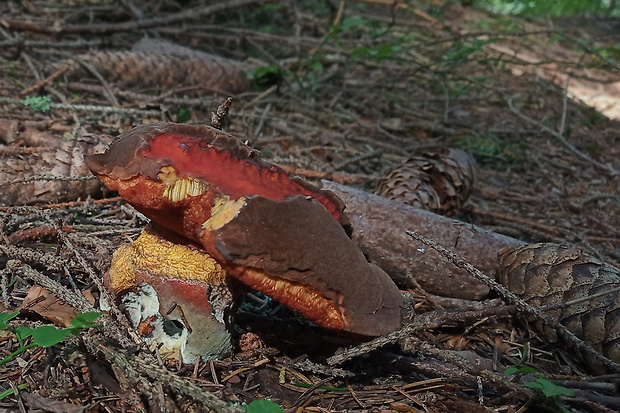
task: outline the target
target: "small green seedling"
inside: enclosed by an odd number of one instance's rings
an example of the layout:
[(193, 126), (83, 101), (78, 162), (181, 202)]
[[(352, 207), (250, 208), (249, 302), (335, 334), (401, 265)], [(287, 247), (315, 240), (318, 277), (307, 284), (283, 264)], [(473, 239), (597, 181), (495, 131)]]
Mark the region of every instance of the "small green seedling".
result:
[[(48, 325), (44, 325), (33, 329), (28, 327), (22, 326), (14, 327), (7, 323), (19, 314), (19, 310), (12, 313), (0, 313), (0, 330), (9, 330), (18, 339), (19, 347), (17, 350), (0, 360), (0, 366), (2, 366), (29, 349), (37, 346), (44, 347), (50, 347), (61, 342), (70, 334), (78, 335), (81, 329), (97, 328), (102, 326), (94, 323), (102, 313), (94, 312), (79, 314), (72, 320), (72, 327), (62, 328), (58, 328)], [(1, 400), (13, 394), (13, 388), (0, 393), (0, 400)], [(27, 386), (27, 384), (17, 385), (17, 389), (21, 390)], [(31, 344), (23, 344), (28, 337), (32, 338)]]
[(555, 406), (563, 413), (570, 413), (570, 411), (564, 407), (558, 396), (574, 396), (575, 394), (574, 390), (558, 385), (552, 381), (542, 373), (536, 371), (533, 367), (525, 366), (525, 364), (529, 357), (530, 348), (529, 343), (524, 343), (520, 359), (516, 366), (508, 367), (503, 375), (508, 376), (515, 374), (530, 374), (535, 375), (538, 379), (523, 384), (524, 386), (540, 392), (554, 402)]
[(524, 383), (523, 386), (527, 387), (540, 392), (554, 403), (556, 408), (560, 410), (563, 413), (571, 413), (562, 403), (558, 396), (574, 396), (576, 391), (556, 384), (544, 374), (536, 371), (534, 368), (527, 366), (514, 366), (506, 369), (504, 374), (507, 376), (514, 374), (531, 374), (537, 377), (536, 380)]
[(267, 87), (277, 83), (282, 77), (282, 74), (279, 67), (276, 65), (270, 65), (268, 66), (261, 66), (251, 71), (247, 71), (246, 74), (251, 81), (258, 87)]
[(177, 122), (180, 123), (184, 123), (190, 120), (191, 116), (190, 111), (186, 108), (180, 108), (178, 112), (177, 113)]
[(36, 97), (27, 96), (24, 100), (24, 105), (29, 106), (35, 111), (46, 112), (50, 110), (51, 97), (45, 96), (34, 96)]
[(265, 400), (261, 399), (259, 400), (255, 400), (248, 404), (244, 402), (240, 403), (232, 403), (233, 406), (239, 407), (248, 413), (283, 413), (283, 409), (276, 403), (270, 400)]
[(268, 400), (253, 400), (247, 407), (247, 413), (283, 413), (283, 409), (276, 403), (272, 401)]
[[(18, 355), (29, 349), (37, 346), (44, 347), (50, 347), (61, 342), (70, 334), (77, 335), (81, 329), (102, 327), (100, 324), (93, 324), (102, 315), (97, 312), (93, 312), (78, 314), (72, 321), (72, 327), (62, 328), (46, 325), (40, 326), (34, 329), (24, 326), (14, 327), (7, 323), (19, 314), (19, 310), (12, 313), (0, 313), (0, 329), (5, 329), (11, 331), (17, 338), (19, 345), (18, 349), (1, 360), (0, 361), (0, 367), (13, 359)], [(28, 337), (32, 338), (31, 344), (23, 344)]]
[(505, 369), (505, 377), (514, 374), (532, 374), (538, 377), (535, 381), (528, 382), (523, 384), (524, 386), (541, 392), (546, 396), (551, 398), (562, 395), (569, 396), (574, 396), (575, 394), (574, 390), (561, 386), (556, 384), (542, 373), (536, 371), (534, 368), (526, 366), (520, 367), (515, 366)]

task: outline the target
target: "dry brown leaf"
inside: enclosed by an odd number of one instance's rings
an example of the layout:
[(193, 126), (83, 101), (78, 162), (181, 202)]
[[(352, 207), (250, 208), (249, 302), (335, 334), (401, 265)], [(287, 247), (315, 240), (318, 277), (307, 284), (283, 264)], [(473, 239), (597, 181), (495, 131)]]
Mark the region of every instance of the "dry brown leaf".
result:
[(20, 307), (19, 311), (38, 315), (52, 322), (59, 327), (71, 327), (71, 320), (77, 315), (72, 306), (65, 304), (49, 291), (38, 285), (34, 285), (28, 289), (27, 294)]
[(34, 394), (26, 393), (21, 393), (21, 396), (31, 409), (39, 409), (46, 412), (57, 413), (81, 413), (85, 411), (85, 407), (76, 405), (59, 400), (54, 400), (42, 397)]

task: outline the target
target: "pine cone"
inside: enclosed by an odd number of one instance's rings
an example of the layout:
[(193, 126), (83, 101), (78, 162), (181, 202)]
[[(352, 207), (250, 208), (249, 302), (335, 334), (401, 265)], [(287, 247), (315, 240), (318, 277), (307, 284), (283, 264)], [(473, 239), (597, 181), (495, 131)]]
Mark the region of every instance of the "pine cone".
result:
[(101, 194), (102, 184), (97, 180), (68, 181), (64, 180), (38, 180), (10, 183), (11, 181), (24, 179), (45, 174), (58, 177), (82, 177), (92, 175), (84, 163), (84, 155), (103, 151), (111, 140), (111, 137), (103, 136), (86, 135), (78, 139), (70, 140), (64, 140), (58, 139), (54, 147), (27, 148), (13, 147), (16, 151), (3, 151), (0, 155), (0, 205), (11, 205), (42, 204), (52, 202), (64, 202)]
[[(215, 57), (208, 59), (203, 57), (175, 56), (167, 54), (149, 53), (131, 51), (129, 52), (99, 52), (82, 56), (81, 59), (87, 62), (97, 69), (108, 81), (113, 82), (125, 87), (152, 87), (157, 86), (167, 89), (174, 87), (199, 85), (229, 93), (238, 93), (244, 91), (250, 86), (241, 67), (224, 60)], [(72, 71), (80, 70), (81, 66), (76, 62), (71, 65)]]
[(412, 206), (449, 216), (458, 212), (463, 204), (472, 193), (476, 178), (476, 164), (474, 159), (464, 151), (452, 148), (447, 148), (442, 151), (409, 158), (403, 163), (387, 172), (378, 182), (375, 193), (384, 197), (400, 201)]
[[(588, 297), (603, 292), (612, 290), (620, 286), (620, 276), (619, 272), (577, 249), (554, 244), (531, 244), (522, 246), (506, 247), (500, 251), (500, 264), (498, 268), (498, 280), (510, 290), (534, 306), (554, 305)], [(573, 333), (597, 351), (613, 361), (620, 363), (620, 290), (608, 294), (587, 299), (566, 307), (546, 312), (555, 317)], [(537, 322), (533, 325), (550, 341), (557, 342), (557, 334), (553, 329), (543, 326), (541, 322)], [(585, 359), (595, 371), (604, 371), (597, 361)]]

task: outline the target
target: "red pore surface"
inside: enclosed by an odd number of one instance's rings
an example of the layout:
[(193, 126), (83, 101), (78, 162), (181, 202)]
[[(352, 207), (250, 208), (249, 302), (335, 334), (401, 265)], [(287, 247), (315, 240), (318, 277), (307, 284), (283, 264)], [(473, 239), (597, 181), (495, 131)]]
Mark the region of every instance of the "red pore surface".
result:
[(273, 200), (281, 200), (288, 196), (302, 194), (318, 200), (337, 219), (341, 218), (343, 203), (330, 191), (322, 191), (317, 187), (299, 180), (289, 179), (285, 172), (278, 167), (262, 160), (258, 152), (253, 150), (233, 136), (208, 126), (155, 123), (138, 127), (119, 136), (105, 153), (86, 157), (87, 166), (112, 189), (118, 190), (123, 197), (131, 203), (140, 198), (140, 203), (147, 207), (146, 194), (122, 193), (126, 186), (122, 184), (140, 176), (157, 182), (162, 167), (173, 166), (179, 178), (194, 178), (206, 181), (218, 191), (236, 199), (244, 195), (260, 195)]

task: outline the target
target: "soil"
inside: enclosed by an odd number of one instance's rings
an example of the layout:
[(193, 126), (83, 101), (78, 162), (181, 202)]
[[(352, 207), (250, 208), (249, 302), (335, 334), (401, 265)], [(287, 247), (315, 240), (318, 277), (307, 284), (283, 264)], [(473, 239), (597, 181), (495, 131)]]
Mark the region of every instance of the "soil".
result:
[[(379, 177), (408, 157), (445, 146), (468, 150), (479, 164), (476, 189), (456, 218), (528, 242), (553, 242), (577, 247), (613, 268), (620, 264), (620, 68), (616, 62), (620, 20), (600, 17), (528, 20), (494, 15), (452, 2), (410, 5), (397, 1), (204, 2), (200, 1), (26, 1), (0, 3), (0, 122), (13, 122), (59, 139), (116, 135), (139, 124), (161, 120), (210, 124), (211, 113), (230, 94), (205, 84), (164, 87), (148, 80), (155, 72), (136, 59), (125, 70), (137, 74), (134, 82), (106, 75), (85, 62), (95, 52), (128, 52), (144, 37), (231, 59), (250, 75), (251, 88), (236, 94), (222, 127), (259, 150), (266, 159), (310, 180), (330, 179), (372, 191)], [(528, 411), (615, 411), (620, 408), (617, 374), (593, 377), (584, 363), (562, 344), (545, 342), (524, 320), (506, 313), (459, 320), (440, 318), (444, 302), (420, 289), (410, 290), (415, 314), (434, 314), (441, 328), (418, 329), (408, 337), (387, 341), (371, 352), (357, 346), (358, 356), (336, 366), (328, 363), (329, 357), (353, 342), (311, 325), (261, 294), (249, 295), (241, 307), (235, 334), (236, 351), (229, 358), (186, 365), (161, 360), (149, 369), (150, 353), (133, 348), (130, 337), (105, 337), (95, 328), (49, 348), (33, 347), (0, 368), (0, 390), (21, 394), (0, 399), (0, 411), (189, 411), (234, 410), (256, 399), (270, 398), (288, 412), (369, 411), (425, 412)], [(13, 311), (28, 297), (30, 312), (23, 311), (10, 323), (33, 327), (72, 316), (68, 308), (32, 305), (51, 299), (46, 293), (34, 301), (27, 280), (49, 278), (77, 291), (82, 289), (94, 304), (101, 294), (95, 280), (108, 269), (113, 251), (142, 229), (147, 220), (109, 192), (85, 200), (85, 193), (69, 192), (68, 199), (49, 199), (43, 209), (2, 207), (0, 266), (3, 277), (3, 311)], [(549, 396), (521, 384), (547, 378), (577, 394)], [(3, 160), (33, 153), (15, 147), (37, 145), (18, 140), (0, 147)], [(21, 274), (8, 289), (9, 270), (18, 258), (43, 278)], [(50, 96), (52, 105), (46, 112), (23, 105), (26, 89), (29, 96)], [(0, 352), (4, 357), (19, 348), (15, 336), (4, 329), (0, 335)], [(505, 368), (516, 365), (533, 366), (532, 372), (504, 380)], [(454, 305), (472, 316), (470, 304), (461, 302)], [(155, 53), (165, 43), (154, 43), (145, 53)], [(226, 403), (212, 405), (208, 393)], [(5, 182), (0, 191), (20, 184)]]

